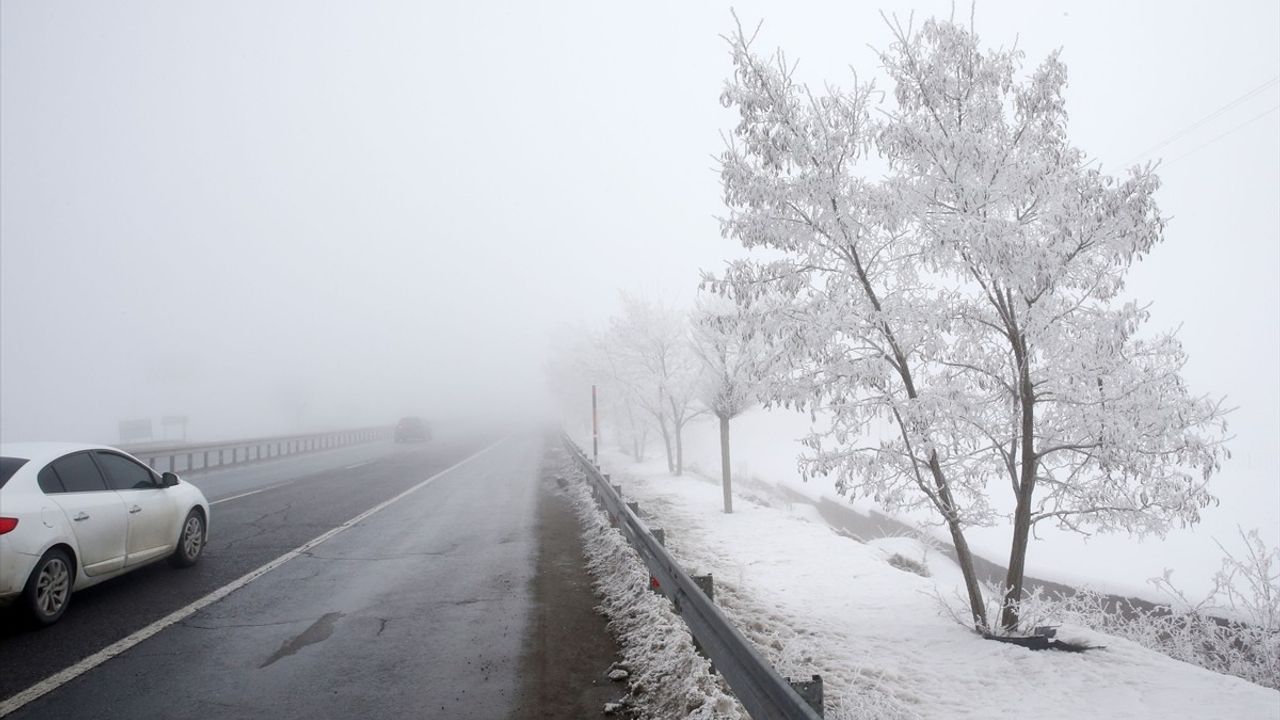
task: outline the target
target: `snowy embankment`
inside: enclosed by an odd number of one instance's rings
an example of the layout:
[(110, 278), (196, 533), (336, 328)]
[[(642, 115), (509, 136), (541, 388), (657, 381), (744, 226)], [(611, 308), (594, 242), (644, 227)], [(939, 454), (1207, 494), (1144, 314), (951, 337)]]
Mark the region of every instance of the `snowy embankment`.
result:
[(711, 671), (710, 663), (695, 652), (691, 635), (669, 602), (649, 589), (649, 575), (640, 558), (619, 530), (614, 529), (592, 499), (585, 476), (568, 456), (559, 453), (560, 475), (571, 480), (566, 487), (582, 526), (588, 569), (602, 598), (600, 609), (609, 619), (609, 629), (619, 641), (630, 694), (626, 703), (607, 708), (610, 714), (658, 718), (690, 718), (696, 720), (746, 720), (747, 716), (736, 699), (727, 693), (722, 680)]
[[(629, 500), (638, 501), (651, 526), (666, 528), (667, 546), (689, 572), (714, 574), (717, 603), (784, 676), (802, 677), (820, 673), (825, 681), (827, 718), (1224, 718), (1280, 718), (1280, 692), (1167, 658), (1128, 641), (1073, 627), (1061, 627), (1058, 637), (1106, 647), (1080, 654), (1054, 651), (1037, 652), (981, 639), (956, 619), (960, 571), (951, 560), (911, 538), (890, 538), (864, 543), (836, 533), (810, 505), (789, 505), (783, 499), (758, 493), (737, 496), (733, 515), (722, 514), (719, 483), (691, 473), (671, 478), (660, 461), (637, 464), (620, 454), (602, 453), (601, 463)], [(587, 531), (593, 557), (617, 551), (599, 546)], [(927, 577), (912, 571), (916, 563), (927, 569)]]

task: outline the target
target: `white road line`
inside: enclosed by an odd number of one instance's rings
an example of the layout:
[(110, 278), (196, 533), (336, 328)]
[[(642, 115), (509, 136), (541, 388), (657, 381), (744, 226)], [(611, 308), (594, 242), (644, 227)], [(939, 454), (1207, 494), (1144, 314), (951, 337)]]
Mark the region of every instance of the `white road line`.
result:
[(509, 438), (503, 438), (398, 494), (218, 589), (181, 608), (67, 668), (53, 675), (0, 703), (0, 718), (5, 716), (155, 635), (161, 631), (225, 597), (244, 586), (431, 483), (442, 476), (479, 457), (505, 442)]
[(369, 460), (365, 461), (351, 465), (345, 467), (344, 469), (349, 470), (361, 467), (375, 462), (374, 458)]
[(285, 486), (293, 483), (294, 481), (279, 483), (250, 491), (212, 501), (209, 503), (211, 506), (253, 495), (273, 489)]

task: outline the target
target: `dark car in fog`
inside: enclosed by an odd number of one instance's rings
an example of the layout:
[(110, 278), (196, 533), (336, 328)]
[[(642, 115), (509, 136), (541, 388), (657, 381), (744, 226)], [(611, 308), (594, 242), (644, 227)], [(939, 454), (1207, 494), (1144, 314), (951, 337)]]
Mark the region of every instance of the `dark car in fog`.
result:
[(395, 442), (420, 442), (432, 439), (429, 425), (420, 417), (405, 417), (398, 422), (395, 429)]

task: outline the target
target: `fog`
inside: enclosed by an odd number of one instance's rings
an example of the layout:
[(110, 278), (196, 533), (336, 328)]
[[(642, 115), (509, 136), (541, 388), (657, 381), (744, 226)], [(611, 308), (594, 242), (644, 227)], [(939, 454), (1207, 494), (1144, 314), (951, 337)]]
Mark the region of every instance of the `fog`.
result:
[[(719, 234), (720, 190), (714, 159), (735, 119), (717, 100), (730, 60), (720, 35), (732, 26), (727, 5), (488, 4), (443, 7), (422, 3), (56, 3), (8, 0), (0, 6), (0, 439), (115, 440), (119, 420), (187, 415), (192, 438), (207, 439), (388, 423), (405, 413), (435, 418), (535, 418), (547, 413), (542, 368), (556, 326), (598, 323), (616, 309), (619, 289), (686, 305), (695, 296), (698, 273), (742, 252)], [(1136, 160), (1165, 159), (1160, 205), (1171, 218), (1166, 239), (1131, 275), (1130, 293), (1153, 302), (1154, 326), (1181, 327), (1192, 389), (1230, 397), (1234, 455), (1217, 490), (1244, 524), (1274, 527), (1280, 495), (1275, 447), (1280, 431), (1280, 290), (1278, 86), (1280, 17), (1275, 2), (1163, 3), (1158, 12), (1114, 3), (988, 3), (977, 6), (976, 27), (988, 45), (1019, 45), (1030, 65), (1060, 46), (1070, 72), (1071, 137), (1111, 173)], [(874, 72), (873, 46), (890, 40), (874, 4), (738, 3), (744, 23), (763, 19), (762, 47), (785, 47), (808, 83), (848, 82), (848, 65)], [(951, 13), (951, 3), (920, 1), (916, 16)], [(1197, 122), (1260, 86), (1260, 90), (1203, 123)], [(885, 2), (885, 10), (907, 13), (912, 6)]]

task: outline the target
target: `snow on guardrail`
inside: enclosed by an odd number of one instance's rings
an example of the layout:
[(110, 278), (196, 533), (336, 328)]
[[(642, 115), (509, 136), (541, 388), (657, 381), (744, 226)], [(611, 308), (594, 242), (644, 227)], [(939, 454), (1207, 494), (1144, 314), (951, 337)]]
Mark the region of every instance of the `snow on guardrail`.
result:
[(687, 574), (595, 465), (571, 439), (564, 435), (563, 445), (581, 467), (594, 488), (606, 511), (639, 554), (662, 590), (678, 609), (693, 636), (754, 720), (818, 720), (822, 716), (805, 702), (791, 685), (769, 665)]

